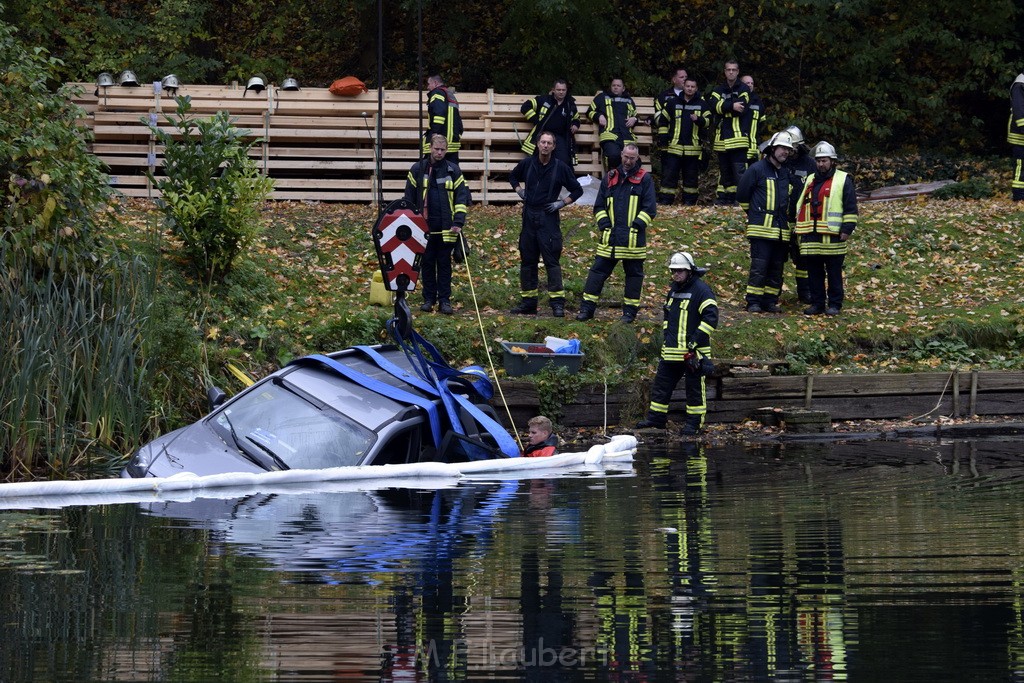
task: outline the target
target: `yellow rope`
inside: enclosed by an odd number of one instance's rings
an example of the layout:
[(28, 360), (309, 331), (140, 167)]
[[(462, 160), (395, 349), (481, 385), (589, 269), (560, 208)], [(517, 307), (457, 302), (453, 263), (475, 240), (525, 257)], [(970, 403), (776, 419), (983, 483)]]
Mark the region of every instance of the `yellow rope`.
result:
[(469, 261), (470, 261), (466, 242), (460, 231), (459, 236), (462, 245), (464, 256), (464, 261), (472, 299), (489, 368), (502, 403), (505, 410), (514, 435), (521, 451), (525, 450), (518, 431), (516, 427), (502, 389), (501, 383), (498, 379), (493, 360), (489, 350), (489, 345), (483, 325), (472, 277)]

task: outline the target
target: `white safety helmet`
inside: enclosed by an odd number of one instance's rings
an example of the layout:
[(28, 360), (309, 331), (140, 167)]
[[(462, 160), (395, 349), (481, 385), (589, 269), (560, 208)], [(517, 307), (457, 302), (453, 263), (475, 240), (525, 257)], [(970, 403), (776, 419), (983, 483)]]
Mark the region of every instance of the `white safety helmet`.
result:
[(112, 74), (108, 72), (103, 72), (98, 75), (97, 80), (97, 87), (103, 87), (105, 88), (114, 85), (114, 80)]
[(790, 134), (784, 130), (773, 135), (769, 142), (769, 147), (784, 147), (795, 151), (794, 143)]
[(792, 142), (796, 147), (805, 143), (805, 139), (800, 128), (795, 125), (790, 125), (783, 131), (789, 133)]
[(283, 80), (281, 87), (282, 90), (289, 91), (295, 91), (300, 90), (299, 84), (295, 78), (288, 77)]
[(161, 81), (162, 88), (172, 92), (181, 86), (175, 74), (167, 74)]
[(670, 271), (683, 269), (692, 271), (697, 270), (693, 259), (690, 253), (686, 252), (676, 252), (671, 255), (668, 263), (668, 267)]
[(826, 141), (820, 141), (814, 148), (813, 155), (815, 158), (828, 157), (834, 160), (838, 159), (837, 151), (833, 145)]

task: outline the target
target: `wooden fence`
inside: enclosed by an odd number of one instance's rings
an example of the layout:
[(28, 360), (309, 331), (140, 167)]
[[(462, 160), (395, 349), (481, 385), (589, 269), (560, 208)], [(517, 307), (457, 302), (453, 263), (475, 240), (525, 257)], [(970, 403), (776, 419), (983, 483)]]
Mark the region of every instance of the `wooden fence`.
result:
[[(738, 423), (750, 418), (760, 408), (770, 407), (786, 409), (803, 408), (829, 412), (832, 421), (871, 419), (907, 419), (926, 415), (932, 418), (943, 416), (955, 417), (1024, 415), (1024, 372), (980, 372), (781, 376), (726, 376), (710, 378), (707, 383), (708, 409), (707, 421), (713, 423)], [(644, 415), (649, 401), (649, 382), (606, 391), (600, 386), (590, 386), (581, 390), (573, 400), (564, 403), (560, 422), (567, 425), (587, 427), (633, 423)], [(538, 386), (528, 381), (502, 381), (503, 393), (517, 425), (522, 425), (539, 410)], [(669, 418), (680, 423), (685, 419), (685, 395), (681, 385), (672, 396)]]
[[(275, 179), (274, 199), (355, 202), (374, 202), (381, 186), (386, 202), (401, 196), (409, 167), (419, 156), (421, 128), (418, 91), (385, 90), (382, 109), (375, 91), (352, 97), (337, 97), (324, 88), (285, 91), (271, 85), (259, 94), (239, 86), (184, 86), (176, 94), (191, 97), (194, 114), (205, 117), (224, 110), (261, 142), (254, 151), (264, 173)], [(155, 197), (147, 171), (160, 175), (163, 151), (144, 121), (150, 121), (170, 131), (165, 114), (176, 111), (175, 100), (155, 84), (136, 87), (114, 86), (98, 89), (93, 84), (77, 83), (82, 93), (73, 100), (87, 112), (83, 123), (95, 132), (91, 151), (108, 165), (112, 185), (128, 197)], [(520, 112), (520, 105), (531, 96), (488, 92), (458, 94), (465, 129), (459, 160), (476, 202), (485, 204), (518, 201), (506, 179), (514, 166), (523, 156), (518, 141), (532, 130)], [(601, 176), (601, 163), (596, 127), (586, 120), (576, 136), (580, 164), (576, 168), (577, 175)], [(382, 125), (382, 171), (379, 177), (374, 153), (378, 115)], [(642, 125), (637, 128), (642, 155), (647, 158), (652, 137), (650, 128)], [(653, 114), (653, 98), (636, 98), (641, 119)], [(592, 98), (584, 95), (576, 99), (582, 115)]]

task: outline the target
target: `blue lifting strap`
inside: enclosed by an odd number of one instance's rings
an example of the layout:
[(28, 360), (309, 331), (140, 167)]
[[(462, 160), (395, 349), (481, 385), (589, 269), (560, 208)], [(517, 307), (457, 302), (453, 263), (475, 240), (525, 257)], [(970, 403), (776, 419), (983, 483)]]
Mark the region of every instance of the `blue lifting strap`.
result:
[[(520, 454), (518, 446), (501, 425), (486, 414), (467, 397), (451, 392), (446, 383), (448, 377), (470, 375), (477, 379), (471, 383), (475, 389), (487, 398), (492, 394), (489, 381), (470, 368), (464, 373), (453, 369), (445, 363), (436, 348), (413, 331), (414, 339), (424, 345), (437, 362), (426, 361), (429, 366), (438, 376), (438, 382), (413, 376), (409, 372), (390, 361), (372, 347), (364, 346), (354, 347), (369, 358), (380, 368), (391, 375), (441, 399), (447, 411), (452, 428), (457, 434), (466, 435), (454, 403), (458, 403), (484, 430), (494, 438), (500, 449), (507, 457), (518, 457)], [(416, 354), (421, 361), (425, 360), (415, 347), (411, 352)], [(482, 383), (486, 392), (480, 391)]]
[(440, 448), (442, 430), (438, 411), (432, 399), (419, 396), (375, 379), (346, 366), (322, 354), (313, 354), (292, 361), (289, 365), (302, 365), (319, 363), (332, 370), (339, 375), (375, 393), (404, 404), (412, 404), (424, 409), (428, 417), (431, 431), (431, 435), (435, 448)]
[[(463, 372), (452, 369), (433, 345), (412, 329), (409, 340), (403, 338), (392, 329), (392, 334), (396, 341), (406, 354), (422, 380), (434, 387), (433, 391), (438, 395), (446, 409), (453, 432), (465, 436), (465, 431), (455, 405), (461, 406), (495, 441), (502, 453), (508, 457), (517, 457), (521, 454), (517, 443), (499, 423), (485, 413), (467, 397), (459, 394), (453, 394), (447, 385), (447, 379), (457, 376), (466, 379), (473, 378), (470, 382), (478, 393), (486, 399), (493, 395), (493, 390), (485, 373), (472, 367)], [(426, 360), (419, 347), (425, 348), (432, 357), (434, 361)], [(394, 366), (400, 374), (394, 376), (403, 378), (408, 372)], [(385, 366), (379, 367), (390, 372)]]

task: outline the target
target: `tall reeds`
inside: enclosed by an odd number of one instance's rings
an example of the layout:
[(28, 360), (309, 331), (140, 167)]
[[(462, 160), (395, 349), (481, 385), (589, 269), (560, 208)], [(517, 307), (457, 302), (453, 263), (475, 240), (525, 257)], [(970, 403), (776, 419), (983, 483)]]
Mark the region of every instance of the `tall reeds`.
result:
[(154, 278), (148, 265), (140, 259), (115, 255), (97, 266), (62, 273), (56, 270), (42, 276), (31, 264), (7, 270), (0, 279), (0, 473), (9, 478), (30, 475), (63, 476), (84, 465), (113, 466), (122, 454), (137, 446), (149, 415), (148, 367), (146, 334), (155, 288)]

